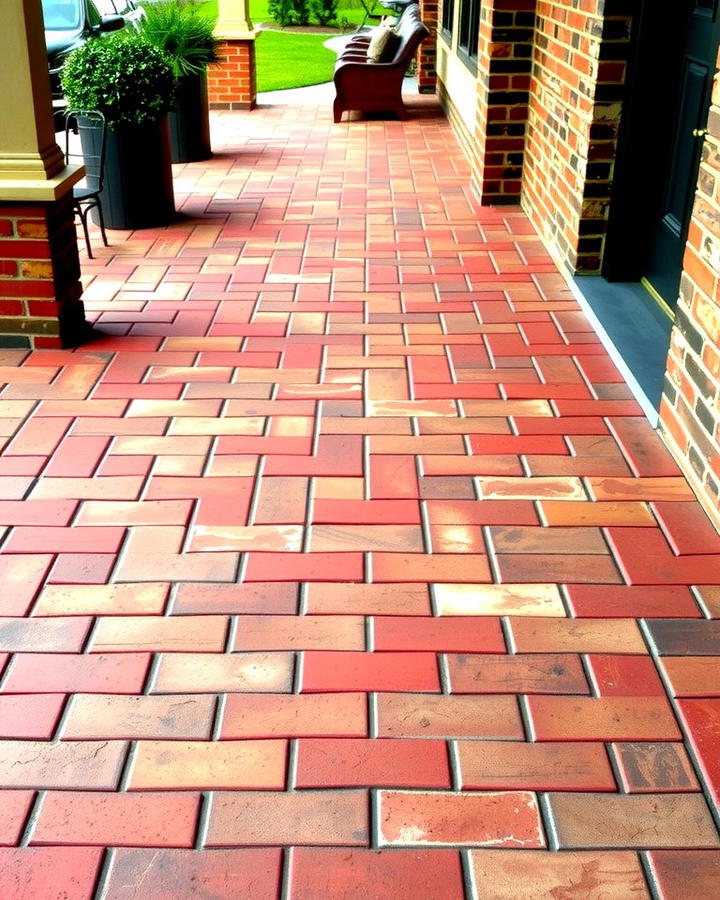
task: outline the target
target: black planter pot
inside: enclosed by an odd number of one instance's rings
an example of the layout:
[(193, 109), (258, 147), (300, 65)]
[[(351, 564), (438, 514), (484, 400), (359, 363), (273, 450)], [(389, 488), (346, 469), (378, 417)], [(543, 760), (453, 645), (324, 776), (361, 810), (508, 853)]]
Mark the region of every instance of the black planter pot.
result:
[[(163, 118), (157, 122), (140, 125), (120, 124), (107, 132), (104, 187), (100, 195), (105, 222), (107, 228), (131, 230), (166, 225), (175, 219), (174, 196), (167, 120)], [(82, 129), (83, 151), (91, 154), (100, 151), (101, 129)], [(96, 142), (93, 147), (86, 147), (86, 142)]]
[(172, 159), (173, 163), (183, 163), (203, 160), (211, 157), (211, 150), (209, 124), (209, 109), (207, 93), (207, 82), (206, 71), (199, 74), (185, 76), (178, 80), (175, 110), (168, 116)]

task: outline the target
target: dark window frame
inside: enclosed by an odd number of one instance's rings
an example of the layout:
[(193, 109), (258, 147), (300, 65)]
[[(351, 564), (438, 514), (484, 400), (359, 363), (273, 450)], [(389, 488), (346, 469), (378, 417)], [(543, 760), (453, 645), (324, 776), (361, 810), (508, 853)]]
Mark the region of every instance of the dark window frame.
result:
[(461, 0), (460, 11), (460, 19), (458, 33), (458, 57), (473, 71), (477, 71), (479, 28), (481, 0)]
[(453, 33), (453, 28), (456, 4), (456, 0), (443, 0), (441, 27), (441, 34), (450, 44)]

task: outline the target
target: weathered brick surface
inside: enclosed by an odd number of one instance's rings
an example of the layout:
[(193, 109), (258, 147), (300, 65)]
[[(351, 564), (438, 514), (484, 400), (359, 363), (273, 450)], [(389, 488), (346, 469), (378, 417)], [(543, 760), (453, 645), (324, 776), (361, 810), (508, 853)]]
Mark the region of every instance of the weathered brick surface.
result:
[(609, 211), (613, 164), (622, 105), (626, 63), (628, 56), (634, 4), (622, 1), (609, 7), (601, 0), (538, 0), (536, 33), (523, 181), (523, 205), (540, 234), (555, 245), (556, 251), (570, 271), (595, 272), (600, 266)]
[[(626, 98), (625, 83), (634, 33), (640, 25), (637, 4), (624, 0), (609, 4), (598, 0), (493, 0), (481, 5), (478, 46), (476, 124), (472, 135), (441, 81), (440, 93), (472, 167), (474, 186), (483, 204), (521, 203), (538, 232), (569, 273), (599, 273), (605, 247), (620, 123)], [(709, 117), (681, 285), (681, 294), (670, 346), (659, 428), (707, 510), (720, 524), (720, 203), (717, 196), (720, 177), (720, 89), (716, 85)], [(537, 462), (532, 469), (540, 475), (543, 463)]]
[(71, 202), (67, 197), (52, 203), (35, 203), (21, 204), (0, 202), (0, 347), (20, 348), (72, 346), (81, 341), (85, 333), (84, 309), (81, 299), (80, 269)]
[(691, 483), (716, 522), (720, 525), (720, 201), (717, 196), (720, 179), (720, 88), (717, 75), (703, 149), (701, 165), (685, 256), (675, 325), (672, 332), (660, 416), (660, 429)]
[(483, 204), (518, 203), (520, 193), (524, 159), (534, 32), (533, 23), (535, 0), (493, 0), (481, 4), (478, 51), (477, 116), (474, 136), (473, 167), (474, 186)]
[(521, 209), (478, 207), (469, 195), (470, 171), (434, 98), (416, 96), (410, 120), (332, 126), (330, 107), (264, 105), (252, 113), (214, 112), (217, 155), (179, 171), (184, 216), (163, 229), (130, 233), (84, 264), (88, 314), (102, 336), (82, 350), (0, 350), (0, 639), (0, 845), (0, 897), (175, 895), (189, 884), (205, 895), (403, 897), (461, 900), (474, 893), (523, 900), (544, 896), (645, 897), (656, 891), (643, 852), (651, 852), (658, 883), (670, 883), (659, 853), (709, 853), (695, 884), (711, 879), (720, 842), (710, 808), (718, 799), (720, 548), (687, 483), (633, 401)]
[(416, 72), (418, 88), (421, 93), (434, 93), (437, 81), (436, 64), (436, 58), (437, 54), (435, 36), (439, 21), (439, 0), (420, 0), (421, 19), (430, 31), (431, 35), (419, 47), (416, 59)]

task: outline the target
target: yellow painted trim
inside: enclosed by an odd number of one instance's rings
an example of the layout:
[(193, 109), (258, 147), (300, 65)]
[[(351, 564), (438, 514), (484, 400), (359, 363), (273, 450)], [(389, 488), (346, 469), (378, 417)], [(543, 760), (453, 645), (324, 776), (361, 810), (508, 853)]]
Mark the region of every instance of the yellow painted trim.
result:
[(218, 0), (218, 15), (215, 26), (215, 36), (220, 39), (231, 40), (255, 40), (254, 29), (249, 14), (249, 0)]
[(73, 186), (84, 177), (85, 171), (83, 166), (67, 166), (55, 177), (47, 179), (36, 179), (18, 180), (14, 179), (0, 180), (0, 201), (27, 202), (44, 202), (57, 200), (71, 191)]
[(660, 309), (673, 323), (675, 319), (675, 313), (674, 311), (648, 280), (647, 278), (643, 277), (640, 283), (656, 303)]
[(0, 149), (0, 180), (33, 180), (37, 178), (53, 178), (66, 167), (63, 154), (57, 143), (53, 140), (51, 144), (43, 149), (35, 152), (18, 152), (6, 153)]
[(241, 41), (254, 42), (260, 29), (244, 30), (241, 28), (235, 29), (228, 27), (220, 30), (216, 27), (214, 34), (218, 40), (231, 41)]

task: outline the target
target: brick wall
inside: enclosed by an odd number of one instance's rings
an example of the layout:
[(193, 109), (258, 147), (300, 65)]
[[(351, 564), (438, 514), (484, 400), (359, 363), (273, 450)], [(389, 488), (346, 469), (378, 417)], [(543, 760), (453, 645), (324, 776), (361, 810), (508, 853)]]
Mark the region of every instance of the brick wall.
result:
[(478, 52), (478, 95), (473, 168), (473, 184), (482, 204), (518, 203), (520, 196), (533, 48), (536, 0), (488, 0), (481, 4)]
[(660, 411), (660, 429), (706, 508), (720, 528), (720, 85), (717, 73), (712, 102), (685, 257), (678, 308), (668, 357), (665, 388)]
[(256, 88), (255, 43), (254, 39), (220, 39), (218, 50), (221, 62), (208, 68), (208, 101), (211, 109), (253, 109), (256, 104)]
[(607, 226), (613, 170), (632, 24), (638, 5), (632, 0), (537, 0), (537, 29), (527, 131), (522, 198), (524, 208), (543, 237), (554, 244), (561, 260), (571, 272), (599, 272)]
[(437, 82), (436, 62), (437, 54), (436, 36), (439, 25), (439, 5), (438, 0), (420, 0), (421, 19), (430, 31), (430, 36), (421, 43), (417, 56), (417, 77), (418, 89), (420, 93), (435, 93)]
[(0, 347), (51, 348), (76, 345), (85, 338), (86, 332), (76, 235), (70, 197), (48, 204), (39, 203), (15, 204), (0, 201)]

